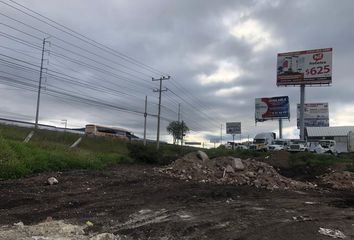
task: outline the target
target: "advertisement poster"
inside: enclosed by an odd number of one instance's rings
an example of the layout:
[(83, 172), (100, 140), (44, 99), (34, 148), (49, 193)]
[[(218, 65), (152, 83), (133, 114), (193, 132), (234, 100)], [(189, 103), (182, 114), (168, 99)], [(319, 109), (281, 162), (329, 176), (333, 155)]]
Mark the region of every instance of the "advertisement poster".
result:
[(289, 119), (290, 117), (289, 104), (289, 97), (287, 96), (280, 96), (282, 97), (262, 98), (256, 98), (255, 101), (255, 120), (256, 122), (260, 122), (268, 120), (279, 119)]
[(227, 122), (226, 125), (226, 133), (229, 134), (241, 134), (241, 122)]
[[(329, 125), (329, 116), (328, 103), (306, 103), (304, 106), (304, 126), (307, 127), (328, 127)], [(300, 104), (298, 104), (297, 107), (297, 128), (299, 128), (300, 122), (299, 124), (300, 110)]]
[(332, 48), (326, 48), (324, 49), (320, 49), (283, 53), (279, 53), (277, 57), (277, 86), (298, 85), (331, 84), (332, 80)]

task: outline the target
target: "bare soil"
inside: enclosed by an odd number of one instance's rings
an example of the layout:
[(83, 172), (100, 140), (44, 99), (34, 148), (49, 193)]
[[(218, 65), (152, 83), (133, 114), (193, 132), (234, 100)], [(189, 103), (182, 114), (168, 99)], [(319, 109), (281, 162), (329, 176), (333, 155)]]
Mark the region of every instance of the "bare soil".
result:
[[(247, 186), (217, 185), (179, 180), (155, 171), (153, 166), (131, 165), (120, 165), (104, 171), (69, 171), (71, 172), (41, 174), (23, 179), (0, 181), (0, 225), (11, 225), (20, 221), (26, 224), (36, 224), (45, 220), (49, 217), (75, 224), (82, 225), (89, 220), (94, 225), (85, 229), (89, 232), (107, 232), (117, 234), (121, 236), (126, 235), (128, 239), (264, 239), (284, 239), (288, 240), (309, 239), (333, 239), (318, 232), (319, 228), (337, 229), (344, 233), (348, 239), (354, 239), (354, 192), (325, 189), (315, 189), (299, 191), (269, 190)], [(47, 177), (55, 176), (59, 180), (59, 184), (50, 186), (46, 184)]]

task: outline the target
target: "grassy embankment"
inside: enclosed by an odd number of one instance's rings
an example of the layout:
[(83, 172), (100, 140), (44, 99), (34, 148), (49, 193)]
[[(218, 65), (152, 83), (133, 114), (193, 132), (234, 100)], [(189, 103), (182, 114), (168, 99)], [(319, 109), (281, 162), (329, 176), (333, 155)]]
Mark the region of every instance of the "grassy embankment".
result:
[[(141, 143), (130, 144), (129, 142), (116, 139), (100, 137), (89, 137), (82, 135), (65, 132), (58, 132), (46, 130), (37, 130), (29, 143), (22, 142), (33, 129), (15, 126), (0, 124), (0, 179), (19, 178), (36, 173), (52, 171), (63, 171), (73, 169), (102, 169), (108, 166), (119, 163), (128, 163), (141, 162), (155, 164), (161, 164), (168, 163), (180, 156), (190, 151), (194, 150), (194, 148), (181, 148), (181, 146), (162, 144), (158, 153), (155, 149), (154, 143), (145, 147)], [(76, 148), (70, 149), (69, 147), (81, 136), (82, 140)]]
[(121, 162), (128, 162), (132, 160), (128, 157), (128, 150), (126, 146), (126, 142), (105, 138), (91, 138), (83, 136), (82, 140), (78, 147), (70, 150), (69, 146), (77, 140), (81, 135), (61, 132), (56, 132), (45, 130), (37, 130), (29, 143), (22, 143), (25, 138), (32, 129), (6, 125), (0, 125), (0, 178), (5, 179), (22, 177), (34, 173), (49, 171), (61, 171), (71, 169), (101, 169), (111, 164)]
[(346, 153), (338, 154), (337, 156), (329, 154), (318, 154), (307, 152), (301, 152), (303, 153), (292, 154), (290, 155), (289, 162), (291, 167), (307, 166), (314, 167), (329, 167), (337, 165), (341, 165), (345, 168), (344, 170), (354, 171), (354, 154), (352, 153)]
[[(195, 151), (197, 148), (185, 147), (181, 148), (180, 146), (162, 144), (159, 153), (155, 149), (155, 145), (149, 145), (145, 147), (140, 144), (129, 144), (128, 142), (115, 139), (98, 137), (94, 138), (71, 133), (48, 131), (50, 130), (37, 130), (29, 143), (22, 142), (32, 129), (21, 127), (0, 124), (0, 179), (17, 178), (36, 173), (51, 171), (63, 171), (73, 169), (102, 169), (113, 164), (122, 163), (128, 163), (140, 162), (156, 164), (166, 164), (191, 151)], [(349, 170), (354, 170), (353, 164), (354, 160), (353, 154), (346, 154), (337, 156), (325, 155), (320, 155), (309, 153), (302, 153), (298, 154), (291, 154), (289, 160), (291, 167), (297, 167), (303, 165), (314, 166), (329, 166), (341, 163), (347, 164)], [(232, 156), (244, 158), (262, 158), (270, 154), (269, 153), (249, 151), (247, 150), (239, 151), (235, 151), (219, 148), (214, 149), (206, 149), (205, 151), (210, 158), (221, 156)], [(83, 137), (81, 142), (74, 150), (68, 147), (80, 137)]]
[[(319, 154), (308, 152), (300, 152), (298, 153), (291, 153), (283, 155), (285, 159), (279, 159), (279, 161), (286, 161), (286, 164), (280, 164), (283, 165), (288, 165), (288, 169), (297, 169), (305, 167), (308, 167), (312, 169), (320, 168), (323, 169), (332, 167), (336, 168), (340, 167), (342, 170), (346, 170), (354, 172), (354, 153), (346, 153), (338, 154), (337, 156), (328, 154)], [(231, 156), (243, 158), (255, 158), (259, 160), (266, 159), (270, 156), (277, 153), (273, 152), (261, 152), (246, 150), (242, 150), (234, 151), (221, 148), (214, 149), (205, 150), (210, 158), (221, 156)]]

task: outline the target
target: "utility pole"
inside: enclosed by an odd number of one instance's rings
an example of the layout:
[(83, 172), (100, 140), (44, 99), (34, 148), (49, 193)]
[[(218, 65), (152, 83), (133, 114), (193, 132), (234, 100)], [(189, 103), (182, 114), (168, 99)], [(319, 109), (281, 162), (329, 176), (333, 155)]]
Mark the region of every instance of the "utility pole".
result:
[(163, 91), (167, 91), (167, 88), (163, 89), (162, 88), (162, 81), (165, 80), (169, 80), (170, 78), (170, 76), (166, 77), (164, 75), (162, 78), (156, 79), (152, 78), (152, 81), (160, 81), (159, 89), (154, 89), (154, 92), (159, 92), (159, 97), (158, 114), (157, 131), (157, 138), (156, 143), (157, 141), (156, 149), (159, 150), (160, 132), (160, 124), (161, 106), (161, 94)]
[(184, 122), (182, 119), (181, 126), (181, 132), (182, 130), (181, 139), (181, 146), (183, 146), (183, 142), (184, 130)]
[(35, 125), (35, 129), (39, 128), (38, 127), (39, 110), (40, 100), (41, 88), (42, 80), (43, 68), (44, 54), (45, 50), (46, 38), (43, 39), (42, 48), (42, 52), (41, 61), (40, 70), (39, 83), (38, 90), (37, 103), (36, 112)]
[[(180, 122), (181, 115), (180, 112), (180, 102), (178, 105), (178, 125)], [(177, 140), (177, 146), (178, 144), (178, 138)]]
[(65, 132), (67, 129), (67, 119), (60, 120), (62, 121), (62, 125), (63, 123), (65, 127), (64, 130)]
[(178, 105), (178, 122), (180, 122), (180, 102)]
[(145, 146), (146, 144), (146, 135), (147, 119), (147, 95), (145, 98), (145, 105), (144, 120), (144, 140), (143, 142)]

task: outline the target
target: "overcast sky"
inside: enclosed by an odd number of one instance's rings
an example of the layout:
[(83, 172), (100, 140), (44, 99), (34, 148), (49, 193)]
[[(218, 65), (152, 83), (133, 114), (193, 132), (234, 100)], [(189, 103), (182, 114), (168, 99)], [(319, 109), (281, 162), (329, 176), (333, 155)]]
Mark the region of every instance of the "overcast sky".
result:
[[(34, 121), (37, 94), (29, 86), (8, 84), (14, 79), (38, 84), (39, 72), (24, 70), (18, 64), (37, 69), (40, 64), (42, 38), (51, 36), (46, 43), (44, 87), (41, 99), (40, 122), (60, 126), (62, 119), (68, 119), (68, 127), (79, 127), (89, 123), (123, 127), (129, 129), (141, 137), (143, 133), (144, 98), (148, 96), (148, 114), (157, 115), (158, 94), (152, 91), (158, 87), (158, 82), (152, 82), (151, 77), (157, 78), (170, 75), (171, 79), (162, 83), (169, 90), (162, 93), (162, 140), (171, 141), (165, 129), (170, 120), (177, 120), (178, 104), (181, 103), (181, 116), (192, 131), (186, 140), (208, 142), (212, 138), (220, 138), (220, 129), (223, 124), (223, 138), (231, 138), (225, 134), (225, 122), (238, 121), (242, 122), (242, 138), (253, 137), (257, 132), (272, 131), (278, 132), (278, 121), (271, 121), (255, 124), (254, 117), (255, 97), (290, 96), (291, 121), (284, 121), (284, 138), (298, 138), (296, 126), (296, 106), (300, 97), (300, 87), (276, 87), (276, 55), (281, 52), (333, 47), (333, 84), (329, 87), (306, 87), (306, 102), (329, 102), (330, 126), (354, 125), (354, 91), (352, 76), (354, 49), (354, 31), (353, 0), (316, 0), (278, 1), (274, 0), (214, 1), (201, 0), (189, 1), (165, 1), (161, 0), (133, 1), (107, 0), (103, 1), (85, 0), (16, 0), (16, 2), (110, 48), (99, 47), (86, 38), (78, 39), (68, 34), (53, 27), (58, 26), (8, 0), (0, 4), (0, 59), (8, 61), (0, 63), (1, 76), (0, 91), (2, 98), (0, 105), (0, 117), (4, 117)], [(148, 116), (148, 138), (156, 139), (156, 117)], [(79, 96), (80, 100), (58, 94), (53, 91)], [(87, 101), (87, 99), (105, 103), (104, 107)], [(119, 111), (106, 105), (123, 108), (129, 111)], [(36, 19), (24, 13), (35, 15)]]

